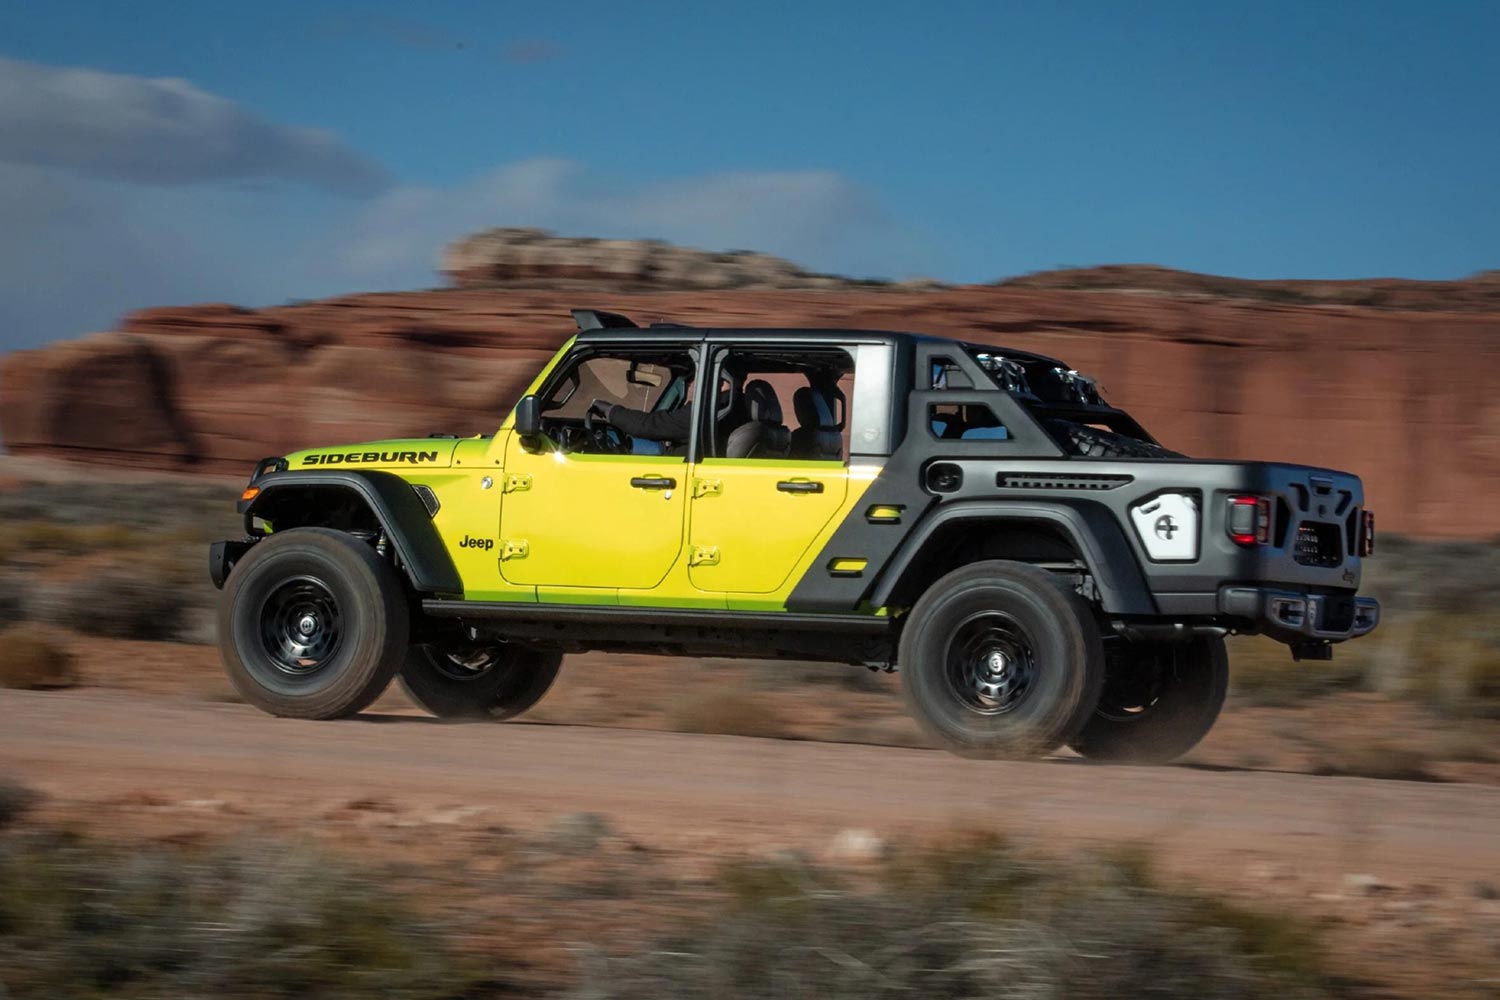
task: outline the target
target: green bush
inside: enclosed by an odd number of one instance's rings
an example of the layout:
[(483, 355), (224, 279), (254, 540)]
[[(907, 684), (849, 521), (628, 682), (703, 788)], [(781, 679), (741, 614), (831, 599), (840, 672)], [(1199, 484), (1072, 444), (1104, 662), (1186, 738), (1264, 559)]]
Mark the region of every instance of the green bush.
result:
[(720, 880), (728, 900), (716, 913), (663, 938), (639, 956), (592, 961), (579, 995), (614, 1000), (780, 998), (879, 1000), (886, 998), (1056, 997), (1083, 1000), (1138, 996), (1195, 998), (1320, 997), (1330, 991), (1317, 928), (1305, 922), (1161, 884), (1142, 852), (1116, 853), (1082, 865), (1025, 858), (996, 837), (961, 834), (944, 847), (899, 854), (874, 886), (858, 887), (818, 868), (770, 864), (731, 867)]
[(325, 998), (383, 997), (416, 1000), (470, 996), (479, 981), (471, 966), (453, 957), (435, 927), (417, 917), (405, 902), (379, 885), (379, 877), (299, 847), (270, 843), (206, 850), (158, 847), (129, 852), (71, 835), (48, 831), (0, 838), (0, 995), (90, 998), (118, 997)]

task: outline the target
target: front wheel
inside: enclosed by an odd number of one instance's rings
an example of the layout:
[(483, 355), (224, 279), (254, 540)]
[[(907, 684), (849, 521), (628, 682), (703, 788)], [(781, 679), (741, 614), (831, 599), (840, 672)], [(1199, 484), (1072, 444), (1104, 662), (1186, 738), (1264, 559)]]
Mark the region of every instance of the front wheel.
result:
[(1102, 647), (1096, 624), (1082, 600), (1047, 572), (1021, 563), (999, 560), (975, 563), (955, 570), (934, 583), (914, 606), (904, 626), (898, 655), (903, 690), (913, 715), (930, 735), (951, 750), (964, 756), (1022, 758), (1046, 754), (1071, 739), (1094, 708), (1102, 679)]
[(419, 707), (440, 718), (487, 718), (501, 721), (518, 715), (535, 705), (551, 686), (559, 671), (562, 653), (538, 651), (509, 643), (486, 645), (435, 644), (411, 646), (398, 679), (407, 694)]
[(1164, 763), (1187, 753), (1208, 733), (1221, 711), (1228, 685), (1228, 660), (1223, 638), (1211, 635), (1184, 642), (1127, 642), (1109, 657), (1104, 689), (1094, 713), (1071, 745), (1076, 752), (1092, 759), (1144, 763)]
[(297, 528), (277, 533), (253, 546), (228, 577), (221, 599), (218, 634), (221, 658), (232, 683), (246, 701), (274, 715), (316, 719), (338, 718), (358, 713), (380, 696), (397, 670), (408, 642), (409, 611), (402, 583), (390, 565), (380, 560), (370, 546), (346, 533), (323, 528)]

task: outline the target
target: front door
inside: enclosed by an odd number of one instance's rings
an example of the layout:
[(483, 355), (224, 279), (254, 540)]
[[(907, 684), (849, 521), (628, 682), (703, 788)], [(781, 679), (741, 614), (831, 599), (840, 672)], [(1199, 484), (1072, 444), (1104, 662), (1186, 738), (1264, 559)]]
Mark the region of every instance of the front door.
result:
[(628, 414), (659, 413), (692, 407), (689, 390), (696, 363), (688, 345), (658, 339), (652, 347), (582, 348), (563, 363), (538, 394), (544, 435), (527, 445), (513, 432), (505, 446), (504, 466), (495, 484), (502, 489), (498, 551), (500, 574), (511, 584), (538, 587), (541, 600), (610, 600), (601, 590), (649, 590), (660, 584), (681, 557), (688, 494), (686, 442), (633, 439), (609, 423), (609, 412), (622, 421)]
[(549, 452), (531, 453), (513, 433), (506, 449), (499, 547), (500, 574), (513, 584), (553, 587), (648, 589), (660, 583), (681, 553), (687, 466), (681, 457)]

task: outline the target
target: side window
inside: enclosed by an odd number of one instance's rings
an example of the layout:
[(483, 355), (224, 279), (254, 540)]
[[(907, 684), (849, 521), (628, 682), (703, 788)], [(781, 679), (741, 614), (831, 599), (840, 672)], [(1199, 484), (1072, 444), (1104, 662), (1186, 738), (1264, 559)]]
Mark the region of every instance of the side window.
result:
[(544, 432), (566, 453), (600, 453), (654, 455), (685, 455), (692, 424), (692, 384), (696, 371), (696, 356), (685, 346), (641, 348), (632, 347), (600, 352), (588, 352), (569, 360), (558, 377), (542, 390), (540, 407)]
[(580, 361), (546, 397), (541, 408), (544, 414), (558, 418), (581, 418), (595, 399), (646, 411), (654, 410), (670, 392), (680, 403), (685, 387), (675, 383), (672, 370), (663, 364), (631, 357), (595, 355)]
[(721, 398), (726, 390), (731, 402), (717, 409), (711, 457), (846, 462), (849, 456), (848, 401), (853, 391), (855, 364), (850, 352), (837, 348), (770, 348), (732, 349), (720, 364)]
[(943, 440), (1005, 440), (1011, 437), (1007, 429), (988, 404), (975, 402), (952, 404), (933, 403), (928, 408), (929, 429), (933, 437)]

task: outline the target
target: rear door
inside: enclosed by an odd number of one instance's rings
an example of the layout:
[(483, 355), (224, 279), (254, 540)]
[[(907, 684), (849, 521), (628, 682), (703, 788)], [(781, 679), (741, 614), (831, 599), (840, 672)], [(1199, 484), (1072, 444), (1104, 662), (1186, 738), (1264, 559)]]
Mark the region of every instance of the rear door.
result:
[(715, 365), (740, 387), (757, 380), (773, 387), (781, 412), (766, 420), (766, 446), (746, 456), (723, 454), (728, 433), (705, 436), (705, 455), (693, 469), (689, 506), (688, 578), (696, 589), (729, 595), (766, 595), (782, 589), (809, 550), (845, 505), (849, 474), (845, 454), (798, 458), (788, 442), (797, 427), (793, 399), (797, 389), (810, 386), (808, 372), (796, 368), (805, 363), (836, 394), (838, 379), (852, 377), (853, 361), (847, 351), (824, 349), (804, 352), (755, 346), (716, 351)]

